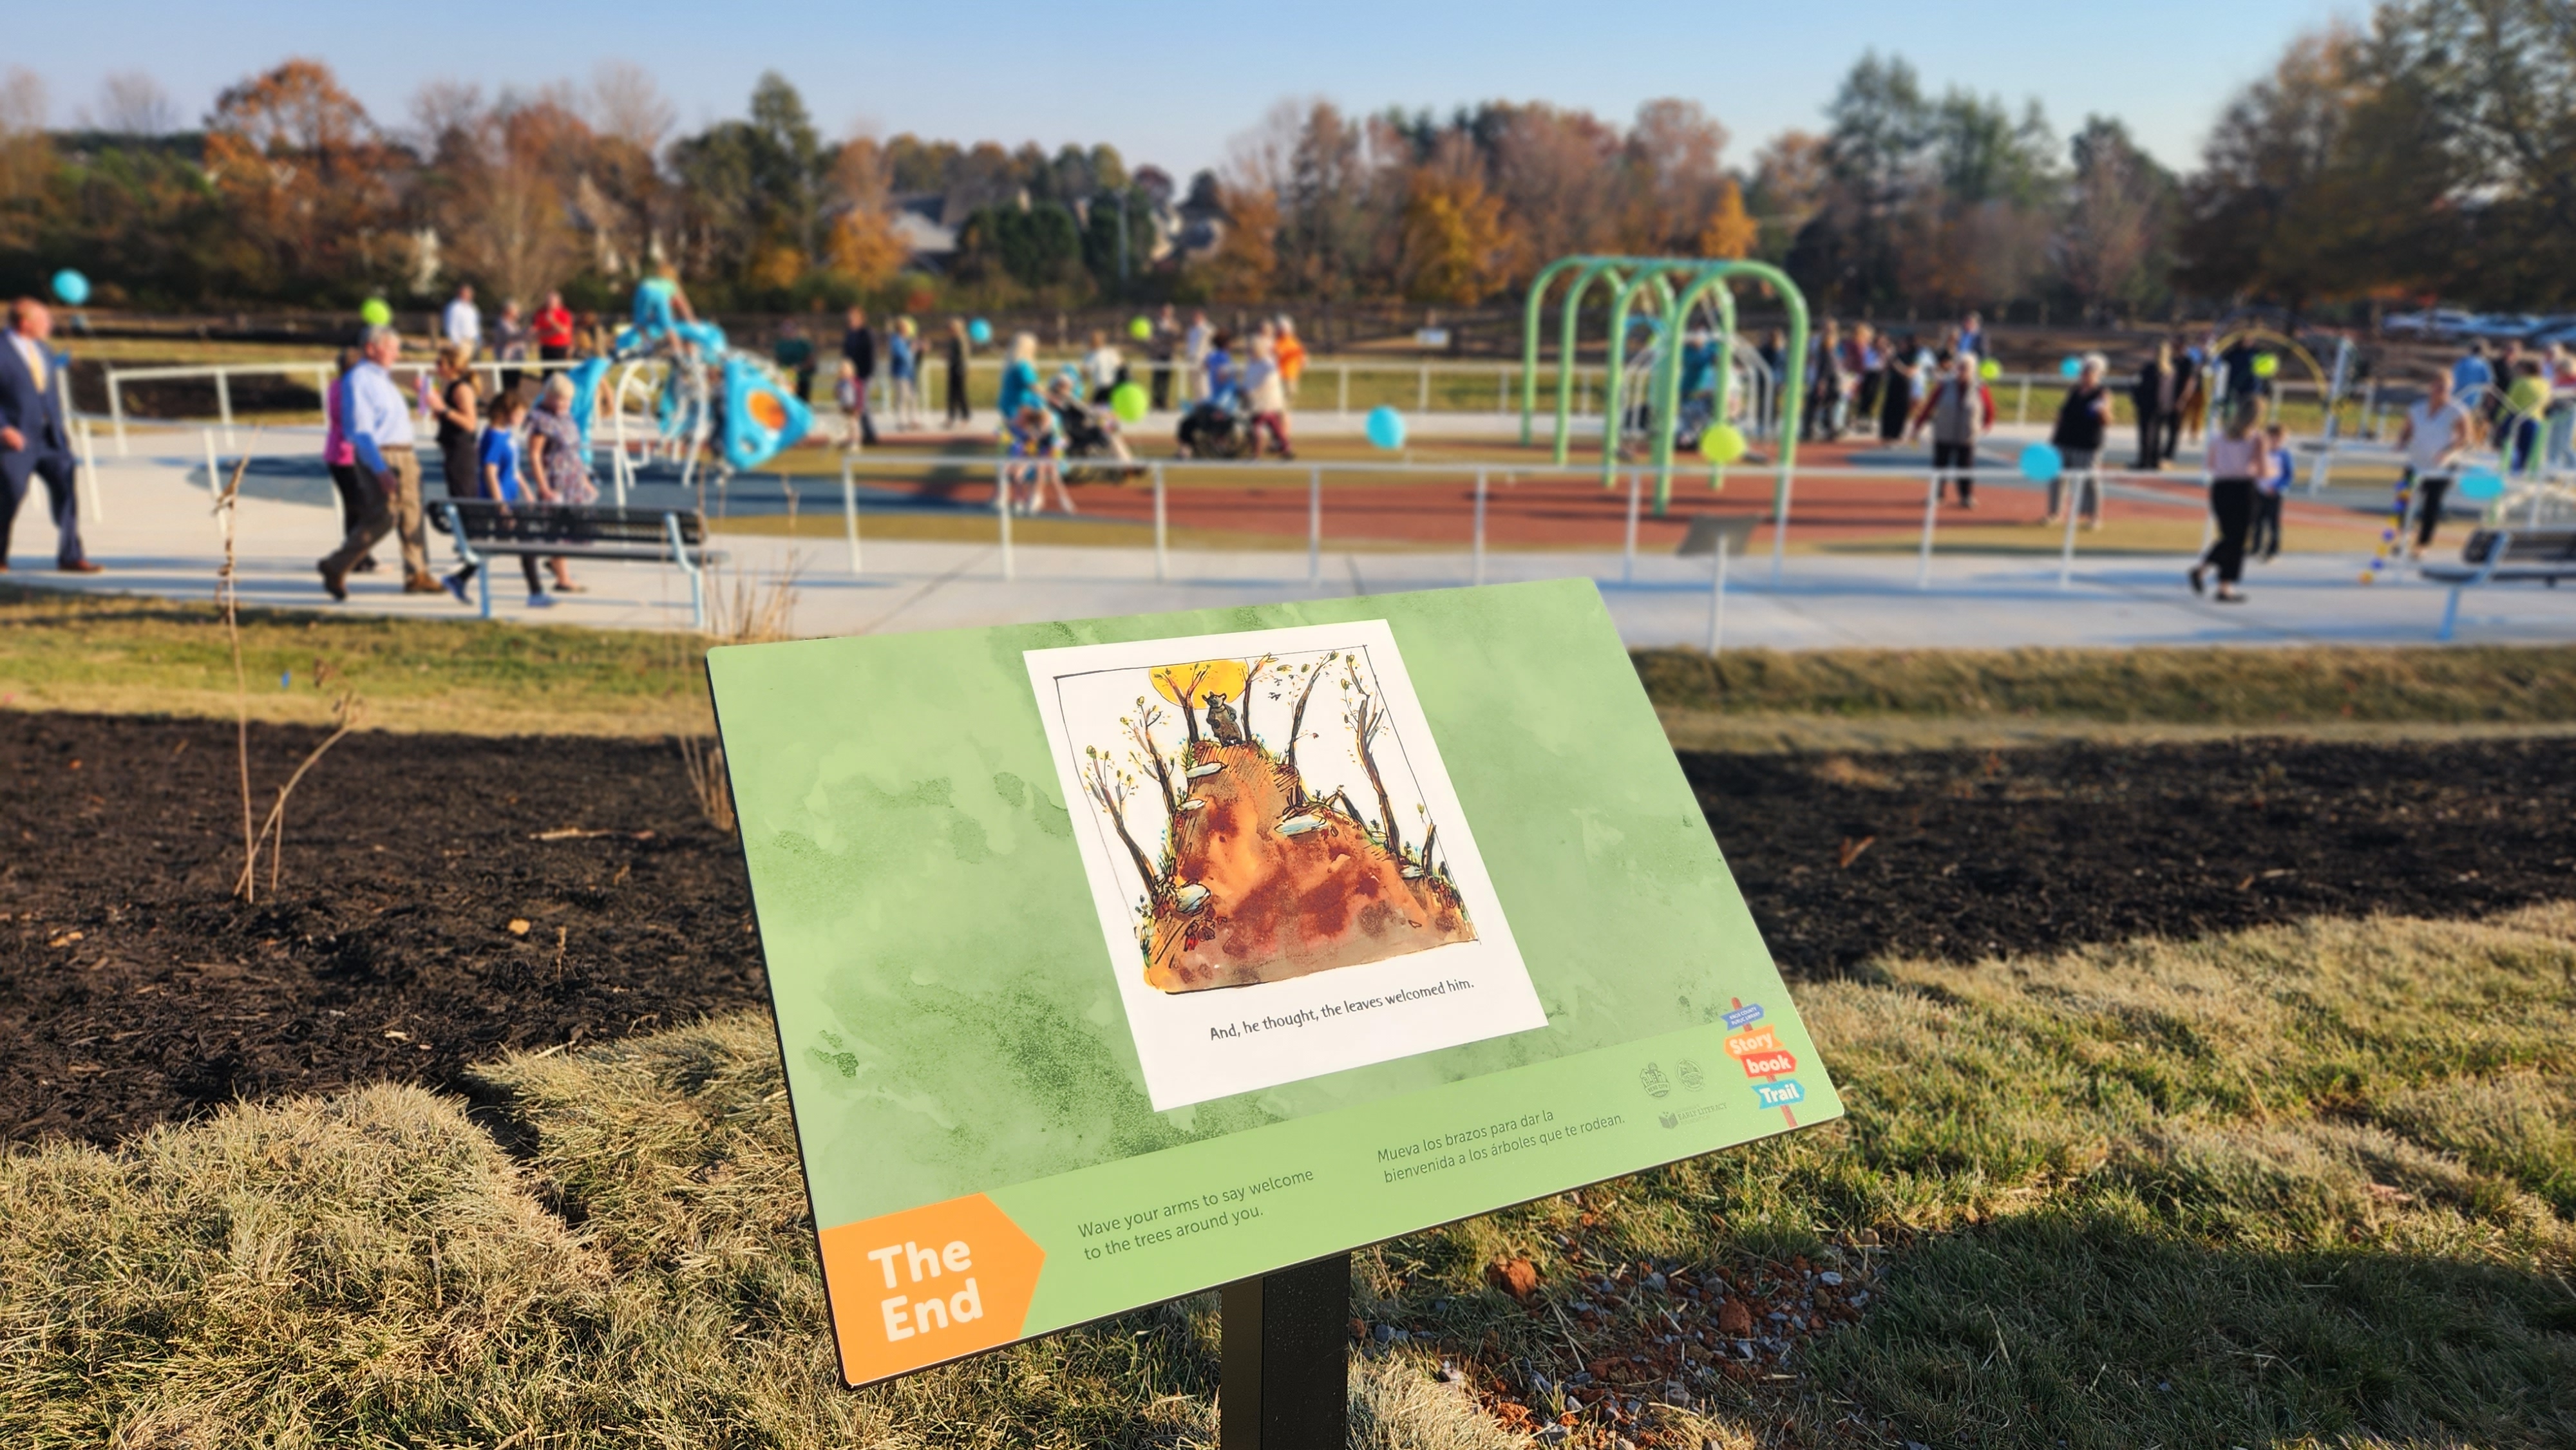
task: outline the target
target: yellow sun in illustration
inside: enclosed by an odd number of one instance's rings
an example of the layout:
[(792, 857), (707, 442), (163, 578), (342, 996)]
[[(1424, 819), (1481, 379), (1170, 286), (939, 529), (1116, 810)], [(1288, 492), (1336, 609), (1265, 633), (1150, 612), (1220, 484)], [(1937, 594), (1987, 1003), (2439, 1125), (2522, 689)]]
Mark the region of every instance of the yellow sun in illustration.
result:
[(1221, 694), (1231, 700), (1239, 697), (1247, 679), (1247, 668), (1243, 660), (1219, 659), (1157, 667), (1149, 673), (1153, 686), (1162, 697), (1175, 704), (1187, 704), (1195, 708), (1203, 705), (1210, 694)]

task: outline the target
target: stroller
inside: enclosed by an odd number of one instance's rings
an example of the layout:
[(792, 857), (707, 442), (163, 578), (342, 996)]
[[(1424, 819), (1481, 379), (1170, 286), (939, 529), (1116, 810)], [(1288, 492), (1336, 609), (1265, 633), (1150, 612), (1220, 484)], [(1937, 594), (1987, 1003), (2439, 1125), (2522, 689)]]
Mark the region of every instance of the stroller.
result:
[(1249, 456), (1254, 446), (1249, 413), (1236, 392), (1229, 390), (1223, 396), (1202, 401), (1186, 411), (1176, 432), (1181, 457), (1231, 459)]
[[(1047, 404), (1063, 441), (1061, 476), (1065, 483), (1122, 482), (1145, 475), (1147, 468), (1128, 459), (1120, 445), (1115, 416), (1083, 402), (1076, 390), (1058, 386), (1048, 391)], [(1107, 460), (1088, 464), (1070, 461), (1084, 459)]]

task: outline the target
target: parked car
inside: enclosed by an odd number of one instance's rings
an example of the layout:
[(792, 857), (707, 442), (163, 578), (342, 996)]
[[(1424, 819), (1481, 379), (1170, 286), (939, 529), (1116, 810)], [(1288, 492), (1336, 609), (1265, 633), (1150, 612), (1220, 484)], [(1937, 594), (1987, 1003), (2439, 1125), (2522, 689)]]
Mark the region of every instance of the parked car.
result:
[(2490, 339), (2522, 338), (2542, 328), (2542, 320), (2535, 315), (2500, 313), (2474, 316), (2459, 330), (2465, 336)]
[(2391, 334), (2408, 334), (2428, 337), (2460, 335), (2477, 320), (2472, 314), (2453, 309), (2432, 309), (2424, 311), (2391, 314), (2382, 319), (2382, 331)]

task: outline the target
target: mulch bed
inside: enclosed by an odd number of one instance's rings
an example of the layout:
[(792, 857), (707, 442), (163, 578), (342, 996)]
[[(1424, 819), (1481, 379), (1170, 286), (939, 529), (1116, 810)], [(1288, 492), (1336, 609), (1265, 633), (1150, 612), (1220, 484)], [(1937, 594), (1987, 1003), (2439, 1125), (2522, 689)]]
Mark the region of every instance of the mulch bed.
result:
[[(460, 1087), (464, 1068), (506, 1051), (648, 1031), (767, 1000), (738, 848), (704, 821), (670, 745), (596, 739), (353, 734), (318, 766), (294, 798), (281, 890), (246, 908), (227, 895), (241, 846), (233, 728), (221, 722), (23, 713), (0, 717), (0, 989), (0, 1141), (65, 1136), (103, 1143), (231, 1101), (387, 1079)], [(1834, 974), (1887, 951), (1966, 959), (2144, 934), (2192, 935), (2317, 914), (2473, 915), (2576, 890), (2576, 765), (2557, 741), (2381, 747), (2250, 740), (2190, 747), (2049, 749), (1816, 759), (1687, 755), (1683, 759), (1774, 952), (1792, 975)], [(253, 778), (265, 798), (320, 736), (306, 729), (253, 729)]]

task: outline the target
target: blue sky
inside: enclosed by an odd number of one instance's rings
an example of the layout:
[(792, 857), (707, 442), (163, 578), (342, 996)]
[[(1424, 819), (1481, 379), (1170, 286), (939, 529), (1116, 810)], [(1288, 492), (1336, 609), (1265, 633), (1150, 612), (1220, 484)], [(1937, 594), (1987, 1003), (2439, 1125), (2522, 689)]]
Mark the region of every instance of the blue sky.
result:
[(1179, 173), (1221, 161), (1228, 141), (1282, 97), (1325, 96), (1353, 110), (1449, 108), (1483, 99), (1551, 100), (1625, 123), (1641, 100), (1672, 94), (1700, 100), (1733, 134), (1726, 161), (1740, 165), (1774, 132), (1816, 125), (1841, 73), (1868, 47), (1908, 57), (1934, 92), (1951, 85), (2042, 104), (2062, 135), (2092, 112), (2120, 116), (2165, 163), (2187, 170), (2224, 99), (2269, 66), (2288, 37), (2354, 9), (2310, 0), (2168, 0), (2157, 6), (1992, 1), (1972, 6), (1878, 0), (1763, 4), (1396, 4), (1327, 0), (1290, 4), (955, 5), (939, 0), (836, 6), (797, 0), (737, 4), (548, 0), (513, 6), (382, 6), (267, 0), (251, 5), (94, 3), (18, 6), (7, 63), (31, 66), (47, 81), (55, 125), (72, 124), (111, 71), (152, 73), (192, 122), (224, 84), (294, 53), (326, 59), (381, 120), (402, 122), (421, 83), (446, 78), (525, 88), (587, 76), (599, 60), (632, 60), (656, 74), (687, 128), (741, 112), (755, 77), (773, 67), (797, 84), (827, 134), (865, 128), (968, 140), (1110, 141), (1134, 164), (1154, 160)]

